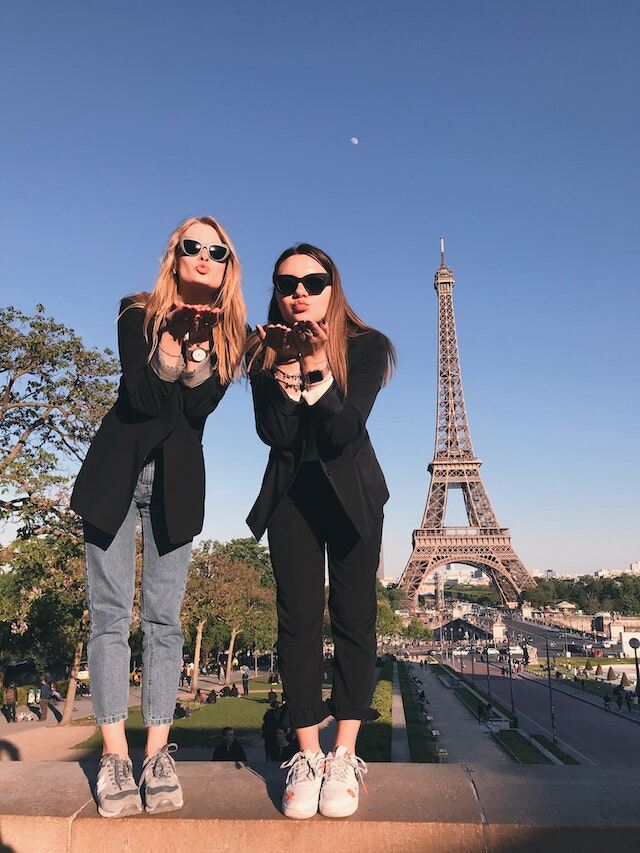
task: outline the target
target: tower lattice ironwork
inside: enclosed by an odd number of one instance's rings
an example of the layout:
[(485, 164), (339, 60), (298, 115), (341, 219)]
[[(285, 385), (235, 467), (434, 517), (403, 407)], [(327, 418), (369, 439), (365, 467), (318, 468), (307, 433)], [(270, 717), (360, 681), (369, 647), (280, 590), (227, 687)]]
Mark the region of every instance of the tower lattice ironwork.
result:
[[(413, 550), (399, 583), (414, 607), (423, 581), (446, 563), (460, 563), (470, 565), (485, 572), (498, 588), (504, 604), (514, 605), (524, 590), (535, 586), (535, 582), (524, 566), (513, 548), (509, 529), (500, 527), (480, 475), (481, 460), (477, 458), (473, 449), (464, 400), (453, 303), (454, 274), (445, 262), (444, 239), (441, 239), (441, 262), (435, 273), (434, 287), (438, 295), (438, 370), (435, 448), (433, 461), (428, 466), (431, 478), (427, 501), (421, 527), (413, 531)], [(446, 527), (444, 523), (448, 491), (453, 488), (462, 489), (469, 526)]]

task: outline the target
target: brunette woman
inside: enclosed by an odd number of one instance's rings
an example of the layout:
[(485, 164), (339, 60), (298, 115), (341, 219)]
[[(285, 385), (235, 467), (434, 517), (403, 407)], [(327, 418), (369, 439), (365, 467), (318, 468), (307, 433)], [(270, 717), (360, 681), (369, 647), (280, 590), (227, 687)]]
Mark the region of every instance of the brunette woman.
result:
[[(153, 290), (124, 298), (118, 315), (118, 340), (122, 373), (117, 400), (95, 436), (75, 484), (71, 507), (83, 517), (86, 552), (87, 593), (90, 615), (89, 668), (96, 721), (102, 730), (103, 752), (97, 783), (98, 810), (105, 818), (141, 812), (143, 796), (146, 812), (167, 811), (182, 807), (182, 791), (167, 741), (176, 701), (183, 640), (179, 619), (193, 537), (202, 529), (204, 506), (204, 469), (201, 441), (206, 418), (217, 406), (240, 367), (245, 344), (245, 307), (240, 287), (240, 265), (229, 236), (214, 218), (185, 219), (170, 236)], [(142, 714), (147, 731), (146, 756), (139, 788), (134, 781), (125, 732), (130, 654), (128, 640), (134, 594), (136, 520), (141, 516), (143, 539), (141, 622), (143, 633)]]
[[(283, 799), (283, 813), (292, 818), (309, 818), (318, 811), (333, 818), (352, 814), (358, 806), (358, 783), (367, 767), (356, 755), (356, 739), (362, 721), (379, 716), (369, 706), (373, 685), (376, 654), (376, 608), (375, 577), (379, 561), (384, 505), (389, 495), (365, 426), (377, 394), (395, 366), (395, 352), (387, 337), (366, 325), (349, 306), (335, 264), (323, 250), (305, 243), (287, 249), (276, 261), (273, 277), (274, 288), (265, 327), (259, 326), (250, 368), (258, 436), (272, 448), (260, 494), (247, 520), (255, 536), (260, 539), (266, 528), (277, 585), (279, 666), (287, 699), (282, 724), (296, 729), (301, 750), (284, 766), (289, 767)], [(328, 557), (330, 613), (335, 649), (332, 695), (327, 702), (322, 700), (325, 553)], [(338, 722), (334, 747), (325, 758), (319, 745), (318, 726), (330, 712)]]

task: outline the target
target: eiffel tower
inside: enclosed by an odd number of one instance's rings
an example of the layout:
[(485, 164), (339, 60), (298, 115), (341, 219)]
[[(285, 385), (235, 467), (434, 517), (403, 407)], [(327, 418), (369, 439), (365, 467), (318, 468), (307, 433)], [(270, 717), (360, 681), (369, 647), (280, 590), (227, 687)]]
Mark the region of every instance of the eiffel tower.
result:
[[(504, 605), (514, 607), (523, 591), (536, 585), (513, 548), (509, 529), (500, 527), (480, 475), (481, 460), (476, 457), (472, 444), (464, 400), (452, 295), (455, 280), (452, 269), (445, 263), (444, 238), (440, 240), (441, 262), (435, 273), (434, 287), (438, 295), (438, 379), (435, 448), (433, 461), (428, 466), (431, 478), (427, 502), (421, 527), (413, 531), (413, 551), (398, 585), (404, 590), (412, 606), (416, 608), (419, 589), (426, 578), (444, 564), (461, 563), (483, 570), (498, 588)], [(469, 526), (445, 527), (444, 523), (448, 489), (462, 489)]]

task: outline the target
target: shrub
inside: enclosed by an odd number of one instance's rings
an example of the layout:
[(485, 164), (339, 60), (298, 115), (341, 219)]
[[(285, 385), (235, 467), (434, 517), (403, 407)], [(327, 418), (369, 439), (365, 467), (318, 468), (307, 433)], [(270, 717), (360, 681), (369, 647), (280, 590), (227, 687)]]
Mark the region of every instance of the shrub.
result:
[(615, 681), (617, 680), (617, 676), (612, 666), (610, 666), (607, 673), (607, 681)]
[(603, 674), (603, 670), (601, 665), (599, 663), (594, 674), (597, 676), (602, 676)]
[(625, 688), (630, 686), (630, 681), (626, 672), (623, 672), (622, 678), (620, 683), (621, 687)]
[(591, 658), (588, 658), (586, 662), (585, 669), (589, 672), (593, 670), (593, 663)]

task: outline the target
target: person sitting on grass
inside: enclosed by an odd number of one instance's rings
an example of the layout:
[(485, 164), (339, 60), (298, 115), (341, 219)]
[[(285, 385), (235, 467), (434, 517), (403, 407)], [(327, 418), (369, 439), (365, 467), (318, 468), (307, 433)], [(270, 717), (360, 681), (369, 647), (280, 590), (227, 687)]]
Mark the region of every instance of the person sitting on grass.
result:
[(194, 701), (200, 703), (204, 703), (205, 699), (201, 689), (199, 688), (198, 687), (195, 694)]
[(174, 720), (187, 718), (191, 715), (189, 709), (185, 708), (177, 700), (173, 714), (173, 718)]
[(217, 701), (217, 696), (216, 691), (212, 689), (209, 693), (206, 699), (206, 704), (215, 704)]
[(229, 696), (234, 697), (238, 697), (239, 693), (237, 685), (234, 683), (231, 687), (229, 692)]
[(222, 740), (215, 749), (212, 756), (212, 761), (225, 761), (242, 762), (247, 763), (246, 755), (242, 746), (235, 738), (234, 728), (226, 727), (222, 731)]

